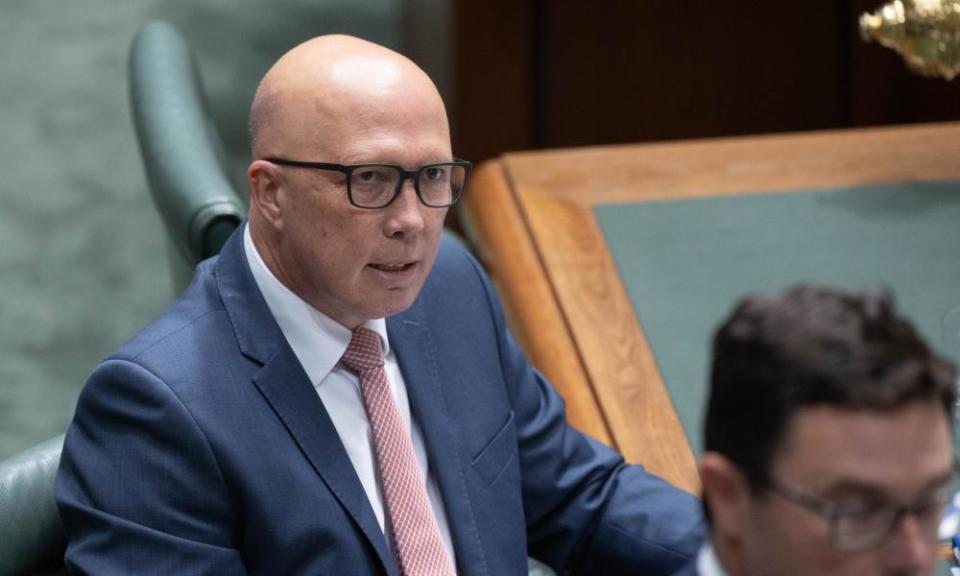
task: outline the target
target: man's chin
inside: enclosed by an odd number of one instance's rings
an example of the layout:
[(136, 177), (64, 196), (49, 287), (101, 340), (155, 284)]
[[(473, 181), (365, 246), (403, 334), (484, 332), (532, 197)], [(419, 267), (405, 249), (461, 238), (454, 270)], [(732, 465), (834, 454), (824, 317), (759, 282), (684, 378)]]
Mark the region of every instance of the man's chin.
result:
[(414, 303), (420, 290), (413, 290), (405, 289), (401, 290), (391, 291), (387, 296), (383, 302), (381, 317), (389, 317), (407, 311)]

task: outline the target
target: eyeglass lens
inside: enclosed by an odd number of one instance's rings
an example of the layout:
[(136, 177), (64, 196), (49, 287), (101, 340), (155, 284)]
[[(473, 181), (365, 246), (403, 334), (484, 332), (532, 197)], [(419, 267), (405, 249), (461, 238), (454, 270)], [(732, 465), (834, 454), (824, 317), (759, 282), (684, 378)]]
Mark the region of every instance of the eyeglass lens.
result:
[(854, 514), (841, 514), (836, 517), (834, 528), (834, 543), (838, 548), (851, 550), (868, 548), (880, 545), (897, 527), (907, 514), (912, 515), (922, 532), (932, 541), (937, 540), (939, 523), (949, 494), (945, 489), (942, 494), (939, 493), (906, 509), (883, 508), (868, 510)]
[[(357, 167), (352, 171), (350, 179), (350, 189), (353, 202), (362, 207), (381, 207), (389, 204), (398, 191), (403, 173), (394, 167), (389, 166), (372, 165)], [(451, 205), (458, 197), (462, 190), (466, 171), (464, 167), (456, 164), (438, 164), (423, 167), (417, 171), (415, 184), (421, 200), (426, 206), (441, 207)]]

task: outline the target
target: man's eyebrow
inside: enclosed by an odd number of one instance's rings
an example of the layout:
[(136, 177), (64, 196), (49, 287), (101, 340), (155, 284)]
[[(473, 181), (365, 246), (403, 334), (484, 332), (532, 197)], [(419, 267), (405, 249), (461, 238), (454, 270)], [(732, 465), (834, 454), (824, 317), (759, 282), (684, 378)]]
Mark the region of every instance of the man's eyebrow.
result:
[[(834, 498), (852, 495), (858, 495), (877, 500), (892, 501), (898, 500), (893, 493), (870, 481), (854, 478), (841, 478), (824, 490), (821, 494), (823, 498)], [(946, 487), (953, 476), (957, 465), (951, 465), (948, 469), (927, 481), (913, 496), (921, 496), (931, 491)]]
[(952, 462), (949, 468), (942, 474), (932, 479), (925, 485), (921, 491), (921, 493), (940, 488), (949, 484), (952, 479), (956, 476), (958, 470), (958, 466), (957, 462)]
[(415, 170), (422, 167), (437, 164), (444, 164), (453, 162), (458, 159), (454, 156), (444, 157), (440, 157), (422, 162), (413, 166), (407, 167), (402, 164), (393, 161), (373, 160), (366, 156), (362, 156), (354, 160), (349, 157), (338, 163), (345, 165), (377, 165), (394, 166), (399, 167), (405, 170)]
[(852, 478), (841, 478), (830, 485), (820, 493), (821, 497), (832, 499), (854, 495), (867, 497), (872, 500), (892, 500), (892, 495), (884, 489), (876, 484), (869, 481)]

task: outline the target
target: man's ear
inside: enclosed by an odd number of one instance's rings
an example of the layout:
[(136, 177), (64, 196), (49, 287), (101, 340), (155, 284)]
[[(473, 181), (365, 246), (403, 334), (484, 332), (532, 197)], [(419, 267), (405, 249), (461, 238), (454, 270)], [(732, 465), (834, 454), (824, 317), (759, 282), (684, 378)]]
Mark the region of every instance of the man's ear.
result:
[(279, 167), (265, 160), (254, 160), (248, 168), (247, 174), (250, 193), (250, 212), (256, 211), (263, 220), (270, 223), (276, 229), (280, 229), (282, 225), (281, 193), (284, 183), (283, 176)]
[(714, 538), (718, 538), (740, 540), (745, 527), (748, 526), (752, 493), (746, 477), (737, 466), (726, 457), (716, 452), (706, 452), (700, 459), (699, 470), (703, 491), (703, 498), (710, 511), (711, 527)]

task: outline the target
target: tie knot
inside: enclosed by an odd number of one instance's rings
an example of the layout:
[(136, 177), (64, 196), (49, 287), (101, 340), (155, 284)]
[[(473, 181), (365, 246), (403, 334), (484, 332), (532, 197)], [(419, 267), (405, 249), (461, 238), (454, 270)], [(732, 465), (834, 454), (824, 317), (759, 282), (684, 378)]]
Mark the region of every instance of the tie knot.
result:
[(341, 360), (348, 369), (358, 374), (367, 370), (381, 366), (384, 362), (382, 354), (381, 341), (379, 334), (367, 328), (361, 327), (354, 330), (350, 343)]

